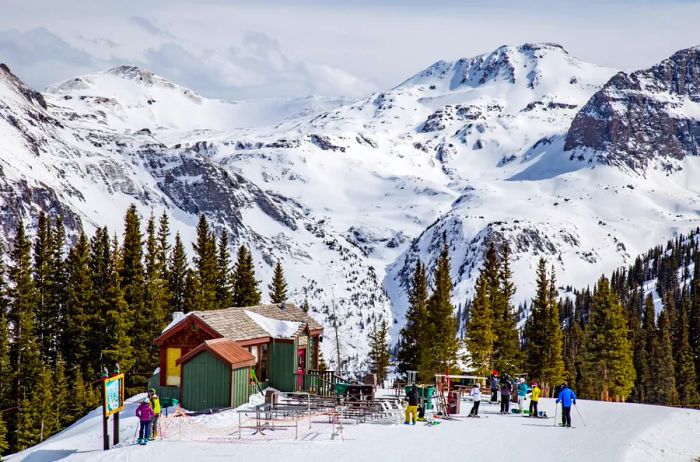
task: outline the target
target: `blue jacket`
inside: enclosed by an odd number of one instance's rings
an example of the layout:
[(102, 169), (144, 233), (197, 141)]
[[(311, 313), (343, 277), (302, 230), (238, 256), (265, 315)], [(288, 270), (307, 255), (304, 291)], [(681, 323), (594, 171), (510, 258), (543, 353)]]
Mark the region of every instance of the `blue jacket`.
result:
[(573, 402), (575, 404), (577, 398), (575, 392), (567, 387), (561, 390), (557, 398), (556, 403), (562, 402), (563, 407), (571, 407)]
[(518, 396), (522, 397), (526, 397), (529, 390), (529, 388), (527, 384), (525, 383), (520, 383), (518, 386), (517, 391), (518, 389)]

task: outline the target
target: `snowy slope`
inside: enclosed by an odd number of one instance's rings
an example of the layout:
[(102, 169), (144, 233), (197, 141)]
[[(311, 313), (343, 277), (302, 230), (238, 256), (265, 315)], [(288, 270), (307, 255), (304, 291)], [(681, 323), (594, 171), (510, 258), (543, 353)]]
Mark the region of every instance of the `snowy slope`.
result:
[[(653, 162), (642, 172), (594, 162), (565, 146), (573, 122), (584, 106), (593, 115), (594, 95), (610, 90), (616, 71), (580, 61), (555, 44), (524, 44), (450, 62), (440, 61), (389, 90), (355, 102), (315, 98), (231, 102), (208, 99), (140, 68), (124, 66), (62, 82), (40, 94), (28, 88), (3, 67), (0, 71), (0, 210), (4, 235), (10, 235), (18, 216), (35, 218), (39, 210), (62, 215), (73, 231), (105, 224), (118, 231), (125, 208), (133, 201), (143, 215), (170, 210), (174, 228), (191, 241), (198, 213), (206, 213), (216, 228), (230, 230), (235, 244), (248, 243), (253, 249), (258, 277), (266, 286), (277, 258), (281, 258), (296, 304), (308, 299), (315, 317), (330, 328), (335, 304), (345, 357), (361, 359), (367, 346), (365, 329), (378, 317), (403, 322), (407, 276), (417, 257), (432, 266), (444, 238), (451, 247), (455, 305), (468, 298), (487, 242), (508, 239), (513, 247), (517, 303), (532, 296), (536, 260), (543, 255), (555, 265), (561, 285), (582, 286), (623, 264), (654, 245), (700, 224), (699, 156), (684, 156), (671, 171)], [(684, 86), (684, 99), (700, 98), (696, 86)], [(693, 104), (673, 108), (693, 119)], [(326, 358), (334, 358), (333, 341), (323, 343)], [(642, 73), (648, 87), (651, 80), (667, 71)], [(682, 60), (672, 60), (661, 67), (671, 72)]]
[[(700, 411), (633, 404), (595, 402), (579, 400), (577, 406), (586, 423), (573, 411), (574, 430), (554, 427), (553, 420), (530, 420), (517, 415), (499, 416), (494, 407), (482, 402), (481, 419), (446, 421), (435, 427), (394, 425), (346, 422), (343, 439), (331, 440), (331, 427), (324, 418), (314, 418), (309, 429), (307, 420), (301, 421), (299, 439), (294, 440), (294, 429), (269, 433), (265, 437), (251, 435), (252, 430), (243, 430), (243, 438), (238, 440), (238, 418), (235, 412), (189, 418), (186, 427), (195, 429), (200, 442), (185, 441), (189, 433), (176, 431), (181, 425), (176, 418), (165, 419), (162, 426), (173, 430), (162, 440), (150, 443), (146, 446), (128, 445), (105, 452), (101, 450), (101, 417), (98, 409), (77, 423), (45, 442), (8, 458), (9, 462), (90, 461), (133, 461), (170, 462), (178, 460), (210, 461), (234, 458), (238, 460), (279, 461), (282, 453), (285, 460), (334, 460), (339, 462), (381, 459), (388, 462), (412, 460), (453, 460), (458, 453), (460, 460), (542, 462), (566, 460), (588, 462), (592, 461), (629, 462), (647, 461), (688, 462), (700, 455), (700, 444), (696, 437), (700, 427)], [(133, 414), (137, 403), (131, 400), (121, 418), (121, 441), (128, 443), (132, 441), (137, 422)], [(553, 417), (555, 412), (553, 400), (543, 399), (539, 407)], [(470, 403), (462, 402), (463, 415), (469, 409)]]

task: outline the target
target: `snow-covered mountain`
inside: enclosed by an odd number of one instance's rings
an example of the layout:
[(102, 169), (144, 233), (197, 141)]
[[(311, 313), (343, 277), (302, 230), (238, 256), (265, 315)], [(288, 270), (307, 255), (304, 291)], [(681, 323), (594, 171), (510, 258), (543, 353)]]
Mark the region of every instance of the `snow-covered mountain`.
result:
[[(324, 98), (230, 102), (207, 99), (138, 67), (124, 66), (70, 80), (37, 94), (4, 68), (0, 68), (0, 211), (6, 236), (19, 216), (35, 217), (39, 209), (62, 215), (73, 230), (104, 224), (117, 231), (128, 203), (135, 202), (144, 215), (169, 209), (176, 229), (191, 240), (197, 213), (205, 212), (218, 227), (228, 227), (237, 243), (246, 242), (254, 248), (258, 276), (267, 284), (275, 259), (281, 258), (297, 303), (307, 296), (319, 320), (329, 325), (335, 300), (346, 355), (361, 353), (366, 347), (364, 328), (379, 316), (403, 321), (407, 272), (418, 257), (432, 265), (444, 240), (451, 246), (455, 304), (469, 295), (487, 241), (508, 239), (512, 244), (519, 301), (532, 295), (536, 259), (543, 254), (557, 266), (559, 284), (582, 286), (669, 237), (700, 225), (698, 136), (698, 49), (683, 50), (658, 66), (625, 79), (645, 83), (637, 89), (622, 87), (623, 74), (580, 61), (554, 43), (501, 47), (491, 53), (452, 62), (439, 61), (392, 89), (355, 102)], [(663, 128), (655, 139), (635, 128), (641, 120), (649, 127), (677, 127), (673, 143), (659, 143), (669, 131)], [(636, 158), (630, 146), (653, 154), (653, 160), (634, 167), (611, 159)], [(649, 99), (664, 104), (664, 110), (636, 111)], [(635, 108), (634, 122), (624, 121), (624, 103)], [(674, 158), (674, 169), (665, 168), (665, 158)], [(330, 359), (332, 342), (323, 343)]]

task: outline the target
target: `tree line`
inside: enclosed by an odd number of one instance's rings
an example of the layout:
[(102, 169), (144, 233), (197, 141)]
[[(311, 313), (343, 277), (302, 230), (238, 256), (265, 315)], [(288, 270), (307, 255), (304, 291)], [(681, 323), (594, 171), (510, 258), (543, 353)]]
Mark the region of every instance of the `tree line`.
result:
[[(127, 393), (141, 393), (158, 362), (158, 352), (153, 342), (169, 322), (172, 311), (212, 310), (233, 306), (260, 305), (261, 295), (250, 250), (244, 245), (240, 246), (234, 259), (230, 253), (231, 244), (226, 230), (216, 233), (202, 214), (198, 222), (191, 263), (179, 232), (172, 238), (168, 215), (148, 217), (144, 228), (136, 208), (133, 204), (126, 212), (121, 238), (109, 234), (108, 228), (98, 228), (91, 237), (81, 232), (70, 246), (60, 216), (52, 220), (43, 213), (39, 215), (33, 240), (28, 236), (23, 222), (19, 222), (6, 252), (0, 243), (0, 454), (22, 450), (49, 437), (99, 405), (99, 380), (104, 367), (111, 373), (117, 364), (122, 372), (127, 372)], [(287, 299), (287, 285), (281, 265), (278, 261), (268, 288), (271, 303), (281, 303)]]
[(545, 258), (539, 260), (536, 271), (536, 293), (530, 302), (514, 307), (512, 300), (515, 292), (510, 265), (511, 252), (507, 242), (499, 246), (493, 242), (488, 245), (472, 297), (456, 315), (447, 295), (450, 290), (448, 248), (444, 247), (432, 278), (433, 293), (429, 296), (430, 288), (425, 265), (419, 260), (414, 267), (408, 290), (409, 303), (405, 325), (400, 333), (396, 358), (399, 371), (417, 370), (421, 380), (431, 382), (435, 373), (458, 369), (459, 364), (476, 375), (487, 376), (494, 370), (504, 373), (525, 375), (543, 385), (544, 393), (552, 394), (556, 386), (565, 381), (583, 397), (593, 399), (691, 406), (699, 406), (700, 362), (700, 253), (698, 246), (699, 229), (649, 251), (628, 268), (618, 269), (609, 276), (601, 276), (593, 287), (580, 290), (558, 287), (554, 267), (549, 268)]

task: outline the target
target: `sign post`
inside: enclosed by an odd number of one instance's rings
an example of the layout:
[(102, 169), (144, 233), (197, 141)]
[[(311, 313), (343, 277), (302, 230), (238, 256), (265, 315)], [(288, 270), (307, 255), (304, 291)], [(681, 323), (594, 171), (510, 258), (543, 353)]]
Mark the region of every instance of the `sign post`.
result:
[(111, 377), (103, 379), (102, 395), (103, 399), (103, 450), (109, 450), (108, 420), (109, 416), (115, 414), (114, 425), (114, 444), (119, 444), (119, 431), (118, 414), (124, 407), (124, 374), (120, 373)]

